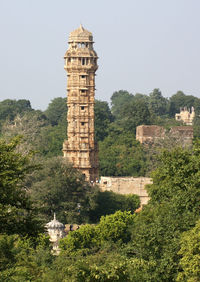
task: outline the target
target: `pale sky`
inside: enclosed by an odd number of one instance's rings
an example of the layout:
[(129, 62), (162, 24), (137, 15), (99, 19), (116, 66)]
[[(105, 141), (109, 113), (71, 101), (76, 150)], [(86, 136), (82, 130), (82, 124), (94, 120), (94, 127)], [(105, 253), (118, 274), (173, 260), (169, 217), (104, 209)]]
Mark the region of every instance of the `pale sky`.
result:
[(134, 94), (139, 93), (148, 94), (155, 88), (160, 88), (164, 96), (169, 97), (181, 89), (184, 93), (200, 97), (200, 0), (91, 0), (0, 0), (0, 101), (7, 99), (26, 99), (30, 100), (33, 108), (45, 110), (49, 102), (56, 97), (65, 97), (67, 78), (64, 68), (64, 62), (63, 57), (67, 47), (68, 36), (71, 31), (79, 27), (80, 23), (87, 29), (93, 33), (95, 43), (94, 47), (99, 57), (98, 63), (99, 67), (96, 79), (96, 99), (110, 101), (113, 92), (121, 89), (126, 90)]

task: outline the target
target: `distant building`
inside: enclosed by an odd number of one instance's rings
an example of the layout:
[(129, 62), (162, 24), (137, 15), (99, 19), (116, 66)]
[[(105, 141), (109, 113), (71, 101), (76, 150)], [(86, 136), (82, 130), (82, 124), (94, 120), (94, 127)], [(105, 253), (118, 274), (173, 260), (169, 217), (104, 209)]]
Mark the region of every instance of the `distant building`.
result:
[(138, 140), (141, 144), (145, 144), (149, 145), (152, 144), (156, 145), (157, 144), (161, 144), (165, 141), (167, 140), (167, 141), (171, 140), (176, 143), (173, 144), (180, 144), (184, 146), (192, 145), (193, 135), (193, 127), (191, 126), (177, 126), (171, 127), (170, 131), (168, 132), (166, 131), (164, 127), (160, 126), (152, 125), (141, 125), (136, 128), (136, 140)]
[(188, 125), (192, 125), (193, 123), (193, 122), (195, 115), (194, 107), (193, 107), (190, 109), (189, 109), (186, 107), (182, 108), (180, 108), (180, 113), (175, 114), (175, 119), (178, 121), (183, 121), (184, 124)]

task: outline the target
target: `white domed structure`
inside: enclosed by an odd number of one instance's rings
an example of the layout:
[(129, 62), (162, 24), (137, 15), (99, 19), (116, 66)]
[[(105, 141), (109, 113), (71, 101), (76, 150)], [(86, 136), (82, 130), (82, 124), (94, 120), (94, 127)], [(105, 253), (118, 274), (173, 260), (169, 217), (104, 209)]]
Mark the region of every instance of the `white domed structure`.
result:
[(65, 227), (62, 223), (57, 220), (56, 217), (55, 212), (54, 215), (54, 219), (52, 220), (44, 226), (47, 228), (48, 233), (50, 237), (50, 240), (53, 244), (53, 251), (57, 252), (58, 254), (59, 250), (58, 245), (60, 239), (64, 237), (65, 235), (65, 230), (64, 232)]

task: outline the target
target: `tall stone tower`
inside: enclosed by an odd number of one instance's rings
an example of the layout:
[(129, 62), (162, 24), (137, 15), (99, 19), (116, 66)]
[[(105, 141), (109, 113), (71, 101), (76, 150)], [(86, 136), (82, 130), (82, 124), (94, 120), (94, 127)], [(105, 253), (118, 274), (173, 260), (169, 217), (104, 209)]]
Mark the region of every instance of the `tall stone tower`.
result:
[(65, 140), (63, 144), (63, 152), (65, 157), (72, 163), (74, 167), (80, 170), (85, 176), (87, 180), (95, 182), (98, 178), (98, 150), (94, 138), (94, 109), (95, 97), (94, 99), (95, 91), (95, 73), (98, 67), (97, 62), (98, 57), (93, 48), (93, 38), (92, 33), (83, 28), (82, 25), (77, 29), (69, 34), (69, 47), (64, 56), (65, 62), (65, 69), (67, 72), (67, 95), (68, 115), (67, 113), (68, 128), (67, 132), (68, 140)]

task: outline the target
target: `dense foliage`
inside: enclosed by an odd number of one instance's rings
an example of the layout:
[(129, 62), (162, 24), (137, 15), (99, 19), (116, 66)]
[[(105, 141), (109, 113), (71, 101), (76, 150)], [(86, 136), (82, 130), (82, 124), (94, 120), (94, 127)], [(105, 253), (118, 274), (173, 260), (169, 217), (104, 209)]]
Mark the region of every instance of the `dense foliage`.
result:
[(40, 231), (41, 227), (38, 222), (36, 216), (36, 211), (26, 192), (26, 188), (23, 181), (27, 173), (37, 168), (35, 165), (31, 165), (30, 160), (30, 155), (23, 155), (15, 151), (16, 148), (19, 141), (19, 139), (15, 138), (8, 144), (4, 141), (0, 139), (0, 227), (1, 233), (13, 234), (14, 233), (25, 235), (32, 235)]
[[(94, 193), (94, 189), (85, 181), (83, 176), (80, 172), (76, 170), (61, 157), (53, 157), (40, 162), (42, 167), (39, 172), (35, 172), (28, 176), (26, 180), (26, 185), (29, 192), (31, 198), (35, 205), (40, 211), (41, 216), (46, 222), (50, 221), (54, 212), (56, 212), (57, 218), (61, 221), (66, 223), (69, 222), (79, 223), (88, 221), (88, 211), (90, 210), (89, 199), (91, 197), (91, 193)], [(82, 206), (81, 207), (79, 212), (78, 205)]]
[[(168, 99), (164, 97), (159, 89), (155, 89), (148, 95), (137, 93), (134, 95), (124, 90), (114, 92), (111, 98), (111, 108), (107, 102), (95, 100), (95, 138), (99, 145), (100, 175), (111, 176), (135, 176), (148, 175), (151, 170), (151, 164), (149, 152), (135, 140), (136, 127), (143, 124), (150, 125), (157, 125), (164, 126), (168, 131), (172, 126), (183, 125), (179, 122), (175, 121), (174, 114), (179, 112), (181, 107), (195, 108), (196, 116), (194, 122), (194, 134), (195, 138), (200, 137), (200, 121), (199, 117), (200, 109), (200, 99), (191, 95), (186, 95), (181, 91), (179, 91)], [(67, 122), (66, 118), (67, 112), (66, 98), (59, 97), (52, 100), (44, 112), (32, 109), (29, 101), (25, 100), (5, 100), (0, 103), (0, 122), (1, 134), (6, 140), (19, 134), (23, 136), (23, 143), (22, 148), (27, 148), (38, 152), (44, 158), (62, 155), (62, 148), (63, 140), (67, 138)]]
[(181, 237), (181, 248), (179, 252), (179, 253), (182, 257), (179, 263), (182, 271), (179, 272), (177, 279), (177, 281), (199, 281), (200, 279), (200, 226), (200, 220), (198, 220), (196, 224), (193, 228), (188, 231), (184, 232)]
[[(1, 132), (0, 149), (0, 281), (119, 281), (200, 281), (200, 223), (200, 144), (198, 140), (200, 136), (200, 100), (192, 95), (185, 95), (181, 90), (168, 99), (164, 97), (159, 89), (154, 89), (149, 96), (138, 93), (134, 95), (124, 90), (116, 91), (111, 98), (111, 108), (107, 102), (96, 101), (95, 110), (95, 137), (99, 144), (100, 174), (107, 176), (145, 176), (153, 169), (152, 175), (153, 183), (147, 187), (151, 200), (143, 209), (136, 210), (140, 205), (138, 196), (132, 195), (120, 195), (109, 191), (101, 192), (97, 186), (92, 186), (84, 180), (82, 175), (58, 155), (62, 155), (62, 142), (66, 138), (67, 126), (66, 118), (67, 108), (64, 98), (55, 98), (44, 112), (32, 109), (29, 100), (7, 100), (0, 102), (0, 128)], [(195, 107), (196, 117), (194, 122), (195, 138), (197, 139), (192, 148), (175, 147), (175, 142), (167, 138), (165, 143), (147, 148), (135, 140), (136, 125), (151, 124), (163, 125), (166, 129), (178, 124), (174, 119), (174, 114), (179, 112), (179, 107)], [(52, 255), (48, 237), (44, 233), (44, 224), (52, 218), (53, 212), (56, 212), (57, 218), (64, 223), (76, 223), (81, 224), (78, 230), (71, 232), (60, 243), (61, 253), (57, 256)]]
[[(123, 210), (110, 215), (101, 217), (99, 223), (95, 225), (86, 224), (76, 231), (70, 233), (60, 242), (62, 251), (58, 257), (52, 256), (47, 237), (37, 235), (40, 228), (28, 219), (28, 227), (23, 218), (24, 228), (19, 220), (19, 215), (17, 209), (10, 225), (3, 227), (0, 238), (0, 258), (1, 262), (0, 277), (1, 281), (30, 281), (98, 281), (199, 281), (199, 259), (200, 253), (199, 244), (200, 192), (199, 180), (200, 168), (200, 146), (197, 142), (192, 150), (177, 148), (170, 151), (164, 151), (159, 158), (159, 166), (152, 175), (154, 184), (147, 186), (151, 198), (150, 202), (137, 214), (133, 213), (137, 205), (137, 199), (131, 196), (124, 198), (117, 198), (114, 193), (107, 192), (102, 194), (96, 188), (90, 195), (89, 188), (80, 175), (75, 173), (69, 165), (63, 168), (63, 162), (58, 158), (40, 165), (43, 169), (30, 174), (30, 167), (28, 157), (16, 152), (16, 140), (9, 144), (2, 141), (1, 146), (1, 184), (4, 201), (0, 214), (2, 220), (8, 202), (10, 207), (18, 207), (19, 201), (31, 203), (30, 194), (34, 205), (34, 196), (37, 205), (47, 210), (44, 214), (48, 213), (48, 208), (60, 209), (61, 215), (64, 210), (76, 213), (77, 195), (73, 195), (68, 191), (65, 199), (65, 189), (74, 189), (79, 192), (84, 191), (85, 195), (79, 196), (77, 200), (82, 200), (82, 206), (85, 210), (85, 202), (90, 205), (93, 215), (100, 216), (101, 212), (107, 210), (106, 198), (110, 203), (107, 213), (114, 213), (111, 207)], [(25, 184), (30, 185), (30, 193), (26, 194), (22, 187), (24, 177), (28, 173)], [(20, 235), (29, 235), (29, 240)], [(67, 175), (62, 176), (64, 170)], [(7, 219), (10, 216), (8, 210)], [(62, 185), (67, 188), (62, 189)]]
[(113, 131), (109, 136), (105, 138), (103, 142), (99, 142), (99, 147), (100, 169), (101, 175), (108, 176), (141, 176), (145, 175), (147, 167), (145, 162), (146, 158), (145, 152), (143, 148), (139, 142), (135, 140), (135, 135), (129, 131), (127, 134), (119, 133)]

